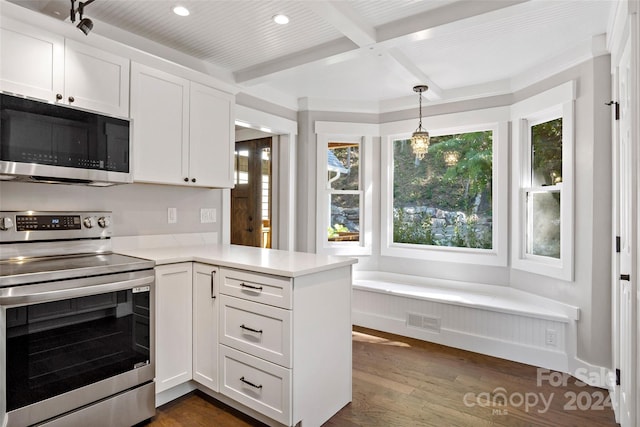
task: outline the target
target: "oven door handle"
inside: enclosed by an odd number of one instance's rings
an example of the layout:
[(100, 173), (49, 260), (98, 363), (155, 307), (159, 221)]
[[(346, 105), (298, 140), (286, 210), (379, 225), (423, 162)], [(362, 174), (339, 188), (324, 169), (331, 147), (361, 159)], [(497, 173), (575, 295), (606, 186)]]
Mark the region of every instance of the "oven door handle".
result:
[[(8, 288), (10, 292), (2, 292), (6, 289), (0, 289), (0, 305), (19, 305), (39, 303), (80, 297), (125, 290), (151, 286), (155, 279), (155, 276), (151, 275), (143, 277), (105, 283), (82, 285), (71, 287), (57, 288), (51, 289), (43, 285), (31, 285)], [(42, 289), (38, 291), (38, 286)]]

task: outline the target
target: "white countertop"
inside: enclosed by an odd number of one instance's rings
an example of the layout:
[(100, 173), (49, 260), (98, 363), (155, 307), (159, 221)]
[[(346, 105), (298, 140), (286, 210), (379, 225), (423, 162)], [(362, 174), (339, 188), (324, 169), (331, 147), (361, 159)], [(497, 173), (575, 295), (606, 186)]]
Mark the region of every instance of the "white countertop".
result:
[(276, 250), (234, 245), (210, 244), (202, 245), (178, 246), (151, 248), (119, 249), (115, 252), (125, 255), (152, 260), (158, 265), (185, 262), (198, 262), (220, 266), (241, 269), (249, 269), (253, 271), (288, 277), (297, 277), (318, 272), (355, 264), (357, 259), (351, 258), (320, 255), (309, 253)]

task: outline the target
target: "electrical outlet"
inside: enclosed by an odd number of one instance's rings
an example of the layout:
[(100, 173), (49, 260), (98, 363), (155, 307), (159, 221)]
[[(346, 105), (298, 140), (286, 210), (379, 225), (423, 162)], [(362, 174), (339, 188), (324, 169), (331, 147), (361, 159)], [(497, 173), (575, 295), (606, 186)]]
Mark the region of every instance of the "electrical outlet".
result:
[(545, 339), (545, 343), (550, 346), (557, 346), (557, 333), (555, 330), (551, 329), (547, 329), (546, 332)]
[(215, 223), (217, 219), (216, 216), (216, 209), (214, 208), (202, 208), (200, 214), (201, 212), (201, 217), (200, 219), (201, 223)]
[(177, 223), (177, 208), (168, 208), (167, 217), (168, 223), (170, 224)]

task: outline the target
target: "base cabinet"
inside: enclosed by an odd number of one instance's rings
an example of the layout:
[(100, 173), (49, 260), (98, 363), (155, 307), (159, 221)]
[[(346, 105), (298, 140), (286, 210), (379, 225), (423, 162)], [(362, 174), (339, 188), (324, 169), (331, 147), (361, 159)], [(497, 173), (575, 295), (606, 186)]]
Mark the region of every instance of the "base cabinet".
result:
[(242, 269), (219, 267), (195, 262), (156, 266), (157, 294), (157, 393), (178, 385), (199, 388), (214, 397), (271, 425), (294, 425), (320, 426), (352, 400), (351, 283), (351, 265), (291, 278)]
[(156, 393), (162, 392), (192, 379), (192, 280), (193, 270), (192, 263), (185, 263), (156, 266)]
[(199, 383), (214, 391), (218, 392), (218, 303), (219, 299), (218, 290), (219, 268), (209, 265), (194, 263), (193, 268), (193, 361), (193, 379)]

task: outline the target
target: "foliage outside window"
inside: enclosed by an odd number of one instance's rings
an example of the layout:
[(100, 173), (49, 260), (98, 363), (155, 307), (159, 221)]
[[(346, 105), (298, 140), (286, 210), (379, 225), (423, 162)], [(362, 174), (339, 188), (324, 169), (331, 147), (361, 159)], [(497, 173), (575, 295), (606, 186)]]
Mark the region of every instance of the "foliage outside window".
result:
[(493, 187), (492, 183), (493, 131), (481, 131), (432, 137), (429, 152), (421, 161), (413, 154), (409, 140), (393, 140), (393, 243), (399, 243), (481, 249), (493, 249), (493, 218), (492, 211)]
[(526, 197), (526, 254), (548, 257), (560, 259), (561, 247), (561, 203), (562, 181), (562, 117), (529, 126), (530, 150), (530, 178), (531, 186), (524, 189)]
[(326, 183), (329, 211), (329, 219), (326, 239), (330, 242), (360, 242), (361, 216), (360, 161), (360, 144), (351, 142), (329, 142), (327, 154), (327, 179)]

